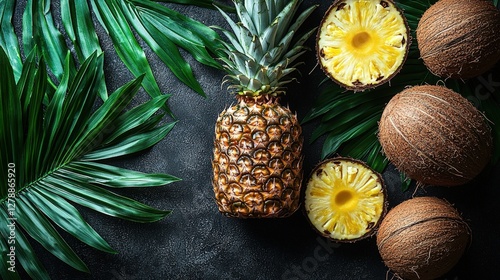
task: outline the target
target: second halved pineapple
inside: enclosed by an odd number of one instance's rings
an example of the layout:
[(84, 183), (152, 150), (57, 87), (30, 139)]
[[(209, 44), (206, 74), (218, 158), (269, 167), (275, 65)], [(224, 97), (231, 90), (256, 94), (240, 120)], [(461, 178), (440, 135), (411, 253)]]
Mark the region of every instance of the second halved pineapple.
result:
[(360, 161), (348, 158), (333, 158), (322, 163), (314, 169), (306, 187), (305, 202), (305, 210), (311, 223), (320, 234), (336, 241), (345, 242), (352, 242), (373, 235), (385, 212), (387, 206), (385, 190), (381, 176)]
[(299, 204), (302, 175), (302, 146), (303, 142), (300, 125), (295, 114), (286, 107), (279, 104), (279, 96), (285, 93), (284, 85), (293, 80), (287, 76), (296, 70), (292, 62), (306, 50), (303, 44), (312, 33), (312, 30), (296, 40), (292, 40), (298, 29), (315, 7), (308, 8), (293, 22), (294, 15), (302, 1), (298, 0), (286, 1), (282, 0), (252, 1), (234, 0), (239, 22), (235, 22), (221, 10), (233, 31), (223, 31), (229, 41), (225, 44), (227, 57), (221, 57), (227, 71), (226, 82), (232, 84), (228, 87), (237, 95), (238, 103), (221, 113), (216, 123), (213, 158), (213, 188), (219, 211), (227, 216), (244, 218), (285, 217), (295, 212)]

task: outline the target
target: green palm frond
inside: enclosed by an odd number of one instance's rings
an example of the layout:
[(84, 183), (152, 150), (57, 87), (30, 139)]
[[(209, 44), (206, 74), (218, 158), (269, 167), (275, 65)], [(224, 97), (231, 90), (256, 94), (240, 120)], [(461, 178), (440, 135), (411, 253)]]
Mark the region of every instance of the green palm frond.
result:
[[(135, 32), (168, 67), (177, 78), (200, 95), (206, 96), (190, 66), (180, 52), (180, 47), (193, 56), (197, 61), (210, 67), (221, 69), (221, 64), (212, 57), (223, 49), (218, 34), (207, 26), (154, 1), (146, 0), (91, 0), (91, 7), (86, 0), (60, 0), (60, 12), (65, 34), (67, 34), (73, 45), (76, 59), (71, 59), (69, 63), (71, 72), (76, 72), (76, 66), (80, 64), (94, 52), (102, 53), (92, 17), (92, 10), (101, 26), (105, 29), (112, 41), (116, 52), (126, 66), (135, 77), (144, 76), (142, 86), (151, 97), (164, 96), (159, 87), (143, 48), (133, 32)], [(28, 0), (23, 15), (23, 23), (22, 44), (25, 55), (35, 48), (43, 57), (53, 77), (48, 81), (54, 89), (64, 74), (66, 55), (73, 49), (67, 46), (62, 31), (55, 25), (52, 13), (51, 0), (38, 1)], [(19, 79), (22, 65), (19, 44), (11, 23), (16, 1), (1, 1), (0, 6), (1, 23), (0, 45), (5, 50), (14, 68), (15, 78)], [(234, 9), (218, 2), (206, 0), (159, 1), (199, 6), (214, 9), (216, 6), (228, 11), (234, 11)], [(100, 84), (100, 98), (107, 100), (105, 79)], [(163, 109), (171, 113), (166, 103)]]
[(12, 25), (12, 18), (14, 13), (15, 5), (15, 1), (0, 1), (0, 23), (2, 32), (0, 34), (0, 46), (5, 49), (7, 53), (14, 70), (15, 79), (18, 80), (21, 74), (22, 64), (21, 56), (18, 42), (18, 38), (14, 31), (14, 27)]
[(209, 0), (160, 0), (156, 2), (167, 2), (180, 4), (189, 5), (193, 5), (201, 7), (210, 9), (214, 9), (216, 7), (228, 12), (235, 12), (235, 8), (234, 7), (230, 5), (226, 5), (217, 1)]
[[(118, 88), (97, 110), (92, 110), (98, 95), (102, 73), (102, 56), (94, 52), (82, 64), (76, 72), (70, 71), (69, 55), (65, 60), (65, 67), (61, 79), (48, 103), (44, 105), (45, 93), (51, 89), (44, 61), (36, 58), (36, 48), (25, 60), (18, 83), (6, 53), (1, 49), (0, 54), (0, 73), (2, 80), (0, 87), (0, 143), (3, 147), (0, 152), (0, 179), (13, 185), (0, 184), (0, 223), (5, 226), (15, 221), (15, 249), (17, 261), (33, 279), (49, 279), (47, 273), (37, 258), (27, 238), (29, 236), (62, 261), (81, 271), (89, 270), (58, 233), (62, 229), (92, 247), (110, 253), (115, 253), (108, 243), (87, 223), (73, 205), (77, 204), (108, 215), (137, 222), (154, 222), (168, 215), (169, 211), (159, 210), (123, 196), (114, 193), (106, 188), (147, 187), (162, 186), (180, 179), (166, 174), (149, 174), (120, 168), (103, 163), (102, 160), (126, 155), (147, 149), (165, 137), (176, 123), (158, 124), (162, 116), (156, 113), (167, 101), (168, 96), (159, 96), (126, 112), (123, 111), (139, 90), (143, 76)], [(17, 279), (18, 275), (7, 270), (8, 253), (12, 244), (9, 240), (10, 232), (9, 228), (2, 226), (0, 230), (0, 242), (3, 279)]]
[(147, 92), (153, 97), (162, 95), (152, 73), (149, 63), (141, 46), (134, 36), (133, 29), (144, 40), (155, 53), (170, 69), (177, 78), (199, 94), (205, 96), (204, 92), (194, 76), (192, 69), (179, 52), (179, 47), (185, 50), (201, 63), (216, 68), (221, 68), (220, 64), (212, 58), (211, 52), (217, 52), (221, 48), (217, 34), (206, 26), (173, 10), (152, 1), (144, 0), (93, 0), (92, 5), (99, 20), (112, 39), (117, 53), (132, 73), (137, 76), (145, 72), (146, 76), (143, 85)]
[[(386, 103), (397, 93), (401, 91), (407, 86), (423, 84), (431, 84), (442, 83), (469, 98), (474, 96), (475, 81), (465, 83), (453, 80), (443, 81), (429, 72), (420, 58), (416, 40), (413, 39), (408, 57), (400, 73), (395, 76), (390, 83), (369, 91), (354, 93), (350, 91), (346, 91), (330, 81), (323, 83), (321, 92), (312, 108), (305, 117), (303, 122), (309, 122), (316, 119), (319, 123), (311, 136), (311, 142), (324, 137), (322, 153), (322, 158), (326, 158), (335, 154), (340, 154), (357, 158), (364, 160), (378, 172), (382, 172), (387, 166), (389, 162), (381, 152), (381, 147), (377, 137), (379, 120)], [(402, 8), (407, 19), (413, 38), (416, 38), (415, 32), (421, 15), (437, 0), (427, 1), (396, 1), (397, 5)], [(490, 98), (477, 102), (479, 107), (493, 123), (500, 123), (500, 115), (497, 111), (499, 90), (497, 89)], [(496, 141), (500, 138), (500, 128), (492, 126)], [(497, 162), (500, 157), (500, 146), (497, 145), (493, 162)], [(409, 186), (411, 180), (403, 180), (403, 190)], [(405, 178), (404, 173), (401, 178)]]

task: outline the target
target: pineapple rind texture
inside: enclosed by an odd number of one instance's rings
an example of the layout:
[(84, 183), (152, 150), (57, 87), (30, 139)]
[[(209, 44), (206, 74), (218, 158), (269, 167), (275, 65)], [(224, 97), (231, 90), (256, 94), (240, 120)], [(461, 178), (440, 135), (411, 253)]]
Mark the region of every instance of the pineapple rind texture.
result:
[(302, 153), (303, 139), (297, 117), (288, 109), (273, 101), (262, 103), (250, 101), (245, 96), (246, 101), (242, 101), (221, 113), (216, 124), (212, 166), (214, 171), (213, 187), (219, 211), (227, 216), (248, 218), (277, 217), (287, 217), (294, 213), (299, 205), (300, 190), (303, 176), (302, 171), (303, 158)]
[(317, 39), (318, 57), (325, 72), (336, 82), (349, 89), (370, 88), (390, 80), (399, 70), (406, 58), (410, 42), (409, 33), (406, 21), (402, 13), (391, 0), (339, 0), (330, 8), (321, 24)]
[(379, 175), (360, 162), (350, 159), (341, 158), (327, 161), (316, 168), (308, 182), (305, 193), (305, 210), (312, 225), (323, 235), (338, 241), (355, 240), (368, 236), (379, 222), (385, 210), (386, 204), (383, 183)]

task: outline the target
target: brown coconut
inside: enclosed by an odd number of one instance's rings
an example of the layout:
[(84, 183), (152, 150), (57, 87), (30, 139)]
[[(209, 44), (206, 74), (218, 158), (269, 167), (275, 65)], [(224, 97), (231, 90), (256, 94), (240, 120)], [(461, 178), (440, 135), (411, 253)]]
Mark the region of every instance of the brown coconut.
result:
[(399, 277), (403, 279), (434, 279), (444, 274), (453, 268), (459, 260), (470, 242), (471, 234), (468, 226), (454, 207), (444, 200), (434, 197), (418, 197), (406, 201), (391, 209), (382, 222), (377, 233), (377, 245), (381, 256), (385, 264)]
[(433, 74), (445, 78), (457, 78), (466, 79), (480, 75), (493, 67), (500, 59), (500, 12), (491, 1), (481, 0), (440, 0), (425, 11), (419, 22), (416, 32), (416, 36), (421, 57), (427, 67)]
[(379, 139), (386, 157), (401, 171), (411, 178), (425, 185), (453, 186), (465, 184), (478, 175), (489, 162), (492, 151), (492, 141), (491, 130), (482, 114), (465, 98), (449, 89), (439, 86), (424, 85), (407, 88), (392, 98), (384, 110), (379, 123)]

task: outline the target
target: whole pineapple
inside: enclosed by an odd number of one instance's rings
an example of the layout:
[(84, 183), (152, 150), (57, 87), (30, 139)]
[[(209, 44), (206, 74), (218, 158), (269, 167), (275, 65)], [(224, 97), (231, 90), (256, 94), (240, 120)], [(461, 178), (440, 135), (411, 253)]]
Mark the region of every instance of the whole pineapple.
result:
[(279, 104), (279, 97), (285, 93), (284, 85), (294, 79), (286, 77), (297, 69), (291, 63), (307, 50), (303, 45), (313, 32), (308, 32), (296, 40), (292, 40), (297, 30), (316, 7), (308, 8), (292, 23), (295, 14), (302, 0), (233, 0), (235, 5), (239, 22), (235, 23), (225, 12), (221, 11), (233, 31), (222, 30), (229, 41), (224, 43), (227, 57), (221, 57), (228, 73), (224, 82), (230, 83), (229, 89), (236, 94), (238, 103), (221, 113), (218, 117), (215, 130), (214, 153), (212, 164), (214, 173), (213, 184), (216, 199), (220, 212), (228, 216), (245, 218), (284, 217), (291, 215), (298, 208), (302, 181), (302, 153), (303, 139), (300, 125), (295, 114)]

